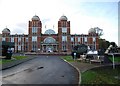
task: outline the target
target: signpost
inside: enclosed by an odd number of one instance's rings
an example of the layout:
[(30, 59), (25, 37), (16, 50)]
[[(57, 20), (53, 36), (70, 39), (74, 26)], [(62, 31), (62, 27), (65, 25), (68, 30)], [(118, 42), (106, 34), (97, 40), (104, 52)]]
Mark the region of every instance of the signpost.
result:
[(109, 55), (112, 55), (113, 64), (111, 65), (113, 65), (113, 69), (115, 69), (115, 66), (114, 55), (113, 53), (109, 53)]
[(74, 51), (74, 61), (76, 58), (76, 53)]

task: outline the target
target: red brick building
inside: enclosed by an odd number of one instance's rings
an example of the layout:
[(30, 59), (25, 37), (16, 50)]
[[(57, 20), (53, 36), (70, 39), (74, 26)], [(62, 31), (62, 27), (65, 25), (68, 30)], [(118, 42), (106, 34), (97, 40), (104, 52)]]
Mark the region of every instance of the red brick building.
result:
[(98, 39), (99, 37), (93, 28), (88, 31), (88, 34), (71, 34), (70, 29), (70, 21), (68, 21), (67, 17), (63, 15), (63, 17), (62, 15), (58, 21), (58, 31), (56, 34), (54, 30), (50, 29), (46, 30), (45, 33), (42, 33), (42, 23), (40, 19), (36, 14), (35, 16), (31, 17), (33, 18), (29, 21), (28, 30), (28, 34), (16, 34), (12, 35), (10, 34), (10, 30), (7, 28), (5, 28), (2, 32), (2, 41), (16, 42), (15, 43), (14, 53), (15, 52), (28, 52), (32, 51), (37, 52), (65, 52), (69, 53), (75, 45), (84, 44), (88, 45), (91, 48), (93, 48), (97, 50), (99, 49)]

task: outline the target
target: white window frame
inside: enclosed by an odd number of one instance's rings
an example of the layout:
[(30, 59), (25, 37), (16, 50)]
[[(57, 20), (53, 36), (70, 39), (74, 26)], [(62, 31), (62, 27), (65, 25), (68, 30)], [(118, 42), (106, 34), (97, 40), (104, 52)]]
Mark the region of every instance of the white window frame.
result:
[(32, 27), (32, 33), (37, 33), (37, 27)]
[(67, 41), (67, 36), (62, 36), (62, 41)]
[(32, 42), (37, 42), (37, 36), (32, 36)]
[(62, 27), (62, 33), (67, 33), (67, 28), (66, 27)]
[(21, 37), (18, 37), (18, 42), (20, 42), (21, 41)]
[(37, 48), (36, 45), (33, 44), (32, 46), (32, 50), (35, 51), (36, 51)]
[(87, 42), (88, 41), (87, 37), (84, 37), (84, 42)]
[(96, 42), (96, 37), (93, 37), (93, 42)]
[(6, 38), (2, 37), (2, 41), (6, 41)]
[(28, 42), (28, 36), (26, 39), (26, 42)]
[(78, 42), (81, 42), (81, 37), (78, 37)]
[(11, 42), (14, 42), (14, 37), (11, 37)]
[(66, 45), (62, 45), (62, 49), (63, 51), (67, 50), (67, 49)]
[(74, 42), (74, 37), (71, 37), (71, 42)]
[(21, 50), (21, 45), (18, 45), (18, 50)]

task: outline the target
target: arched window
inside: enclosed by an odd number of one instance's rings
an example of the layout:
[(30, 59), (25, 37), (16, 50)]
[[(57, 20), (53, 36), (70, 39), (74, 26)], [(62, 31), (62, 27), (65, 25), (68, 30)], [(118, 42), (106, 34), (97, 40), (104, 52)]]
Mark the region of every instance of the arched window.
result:
[(56, 40), (52, 37), (48, 37), (44, 39), (44, 43), (56, 43)]

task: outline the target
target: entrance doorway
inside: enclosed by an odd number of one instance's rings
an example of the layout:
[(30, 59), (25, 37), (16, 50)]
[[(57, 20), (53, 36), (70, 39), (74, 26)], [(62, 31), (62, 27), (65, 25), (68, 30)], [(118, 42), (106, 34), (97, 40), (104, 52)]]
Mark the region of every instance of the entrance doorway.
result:
[(46, 49), (47, 52), (53, 52), (53, 46), (47, 46)]

